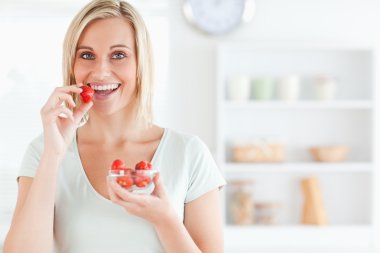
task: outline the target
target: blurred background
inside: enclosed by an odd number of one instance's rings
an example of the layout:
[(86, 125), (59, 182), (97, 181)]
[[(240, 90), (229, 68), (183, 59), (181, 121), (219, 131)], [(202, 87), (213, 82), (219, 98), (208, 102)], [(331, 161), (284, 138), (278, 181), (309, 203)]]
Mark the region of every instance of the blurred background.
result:
[[(200, 136), (209, 147), (229, 184), (221, 193), (225, 232), (225, 252), (368, 252), (380, 252), (379, 191), (379, 92), (377, 86), (379, 78), (378, 49), (380, 41), (380, 0), (258, 0), (254, 1), (234, 0), (135, 0), (131, 2), (144, 17), (152, 37), (155, 55), (156, 72), (155, 119), (158, 124)], [(39, 111), (54, 87), (62, 85), (61, 63), (62, 45), (65, 32), (72, 18), (88, 0), (0, 0), (0, 123), (0, 246), (8, 229), (17, 195), (16, 175), (27, 144), (42, 131)], [(247, 22), (236, 22), (244, 12), (245, 6), (247, 13), (255, 13)], [(192, 17), (183, 13), (186, 5), (188, 14), (192, 12)], [(225, 33), (223, 26), (232, 26)]]

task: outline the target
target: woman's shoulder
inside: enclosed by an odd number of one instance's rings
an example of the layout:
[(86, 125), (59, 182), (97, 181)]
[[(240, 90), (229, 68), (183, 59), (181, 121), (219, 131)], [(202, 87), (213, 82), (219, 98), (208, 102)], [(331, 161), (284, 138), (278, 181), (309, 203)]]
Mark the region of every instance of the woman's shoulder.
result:
[(167, 143), (169, 143), (174, 147), (177, 149), (184, 149), (190, 152), (198, 151), (201, 149), (207, 148), (206, 144), (202, 141), (200, 137), (194, 134), (182, 131), (169, 128), (165, 128), (165, 132), (164, 135)]
[[(28, 149), (29, 151), (32, 150), (38, 153), (42, 153), (42, 151), (44, 147), (44, 135), (42, 131), (41, 133), (37, 135), (32, 139), (29, 141), (28, 145)], [(69, 144), (69, 149), (72, 149), (74, 144), (75, 144), (75, 139), (73, 136), (73, 139), (70, 145)]]
[(200, 138), (196, 135), (186, 132), (183, 131), (170, 128), (165, 128), (165, 132), (164, 135), (166, 135), (167, 139), (169, 139), (174, 142), (180, 143), (186, 145), (189, 143), (194, 141), (195, 140), (199, 139)]
[(22, 159), (20, 169), (17, 176), (22, 176), (33, 177), (35, 176), (38, 165), (43, 149), (44, 142), (43, 135), (44, 134), (40, 134), (32, 139), (29, 143)]
[(28, 147), (30, 148), (28, 149), (33, 149), (33, 150), (41, 152), (43, 149), (44, 142), (44, 138), (43, 133), (40, 133), (40, 134), (36, 136), (30, 141)]

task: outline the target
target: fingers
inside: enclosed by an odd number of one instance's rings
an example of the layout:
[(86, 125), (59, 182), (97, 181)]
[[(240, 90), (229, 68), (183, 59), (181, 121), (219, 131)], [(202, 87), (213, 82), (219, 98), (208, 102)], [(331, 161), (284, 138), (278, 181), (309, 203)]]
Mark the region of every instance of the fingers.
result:
[(82, 89), (77, 85), (72, 85), (70, 86), (58, 87), (54, 89), (54, 90), (47, 101), (43, 107), (41, 111), (43, 112), (47, 112), (48, 111), (53, 110), (57, 107), (62, 105), (65, 102), (71, 106), (71, 107), (75, 107), (75, 103), (71, 95), (73, 93), (78, 93), (82, 92)]
[(50, 123), (55, 122), (58, 118), (59, 117), (63, 118), (67, 118), (71, 120), (71, 121), (75, 121), (74, 120), (73, 114), (71, 110), (64, 106), (59, 106), (47, 112), (42, 112), (43, 116), (42, 118), (44, 123)]
[(85, 113), (89, 111), (89, 109), (93, 106), (93, 102), (91, 101), (87, 103), (82, 103), (74, 112), (74, 122), (77, 124), (79, 124), (81, 120), (85, 114)]
[(157, 172), (157, 173), (154, 178), (153, 180), (155, 184), (156, 185), (160, 183), (159, 181), (160, 177), (160, 172)]
[(67, 118), (72, 119), (70, 120), (74, 121), (74, 119), (72, 111), (68, 109), (68, 108), (64, 106), (59, 106), (61, 107), (56, 108), (52, 113), (53, 116)]
[(82, 92), (82, 88), (80, 88), (84, 85), (81, 83), (77, 84), (75, 84), (67, 86), (59, 87), (55, 88), (59, 91), (62, 90), (64, 92), (69, 93), (67, 94), (74, 93), (78, 93), (78, 94)]
[(65, 118), (69, 119), (79, 125), (80, 120), (92, 105), (90, 104), (83, 106), (80, 110), (77, 116), (70, 110), (66, 107), (66, 103), (69, 108), (75, 108), (76, 106), (72, 96), (73, 93), (78, 93), (83, 92), (81, 88), (82, 84), (73, 85), (55, 88), (45, 104), (40, 111), (43, 122), (50, 123), (54, 122), (60, 118)]
[(80, 84), (77, 84), (75, 85), (71, 85), (67, 86), (57, 87), (54, 89), (53, 93), (65, 93), (69, 94), (76, 93), (80, 93), (82, 92), (82, 88), (79, 88), (84, 85)]
[(123, 204), (123, 200), (117, 195), (114, 189), (113, 183), (114, 184), (115, 182), (110, 180), (110, 179), (107, 180), (108, 190), (109, 196), (111, 201), (116, 204), (121, 205)]
[(162, 181), (160, 177), (160, 173), (158, 172), (154, 178), (153, 180), (155, 185), (154, 192), (153, 190), (152, 195), (159, 197), (159, 198), (166, 197), (166, 190)]
[(57, 101), (56, 106), (64, 104), (63, 103), (63, 102), (67, 102), (71, 108), (74, 108), (76, 105), (74, 101), (72, 96), (70, 94), (64, 93), (60, 93), (59, 95), (58, 93), (56, 100), (57, 98)]
[(115, 182), (110, 182), (110, 185), (113, 190), (114, 190), (115, 194), (125, 201), (130, 202), (136, 203), (136, 204), (145, 206), (147, 201), (146, 198), (146, 196), (142, 194), (136, 194), (132, 193), (127, 190), (122, 188), (120, 185)]
[[(152, 195), (138, 194), (130, 192), (122, 187), (114, 181), (110, 182), (108, 182), (110, 200), (114, 203), (122, 207), (129, 213), (145, 219), (153, 224), (157, 224), (160, 219), (168, 214), (168, 206), (170, 206), (170, 203), (166, 196), (162, 200), (157, 196)], [(159, 176), (156, 175), (154, 179), (154, 183), (157, 184), (155, 188), (156, 195), (166, 195), (165, 188), (161, 180), (159, 180)]]
[(111, 183), (112, 185), (112, 182), (109, 178), (107, 181), (107, 187), (108, 185), (107, 189), (109, 194), (110, 200), (114, 202), (119, 199), (118, 196), (117, 196), (112, 188)]
[(113, 181), (108, 181), (108, 190), (110, 198), (110, 200), (114, 203), (123, 207), (130, 213), (135, 215), (142, 212), (142, 209), (141, 202), (137, 203), (132, 201), (133, 197), (134, 194), (130, 193), (115, 182)]

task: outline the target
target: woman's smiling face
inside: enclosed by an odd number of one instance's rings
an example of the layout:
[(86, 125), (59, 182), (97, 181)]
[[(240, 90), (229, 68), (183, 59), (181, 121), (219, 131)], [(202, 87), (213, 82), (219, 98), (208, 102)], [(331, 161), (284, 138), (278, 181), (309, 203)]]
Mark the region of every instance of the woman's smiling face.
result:
[(74, 72), (76, 83), (81, 83), (92, 87), (95, 91), (93, 100), (94, 104), (93, 110), (108, 114), (115, 112), (131, 104), (135, 103), (135, 99), (137, 65), (134, 33), (132, 27), (124, 18), (109, 18), (96, 20), (88, 25), (83, 32), (79, 40), (75, 57)]

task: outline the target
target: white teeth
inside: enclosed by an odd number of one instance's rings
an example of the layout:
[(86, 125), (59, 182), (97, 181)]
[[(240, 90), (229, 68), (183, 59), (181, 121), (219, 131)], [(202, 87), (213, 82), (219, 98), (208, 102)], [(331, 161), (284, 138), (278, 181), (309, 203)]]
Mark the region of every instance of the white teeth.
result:
[(95, 90), (113, 90), (118, 88), (119, 84), (114, 84), (102, 85), (98, 85), (90, 84), (91, 88)]

